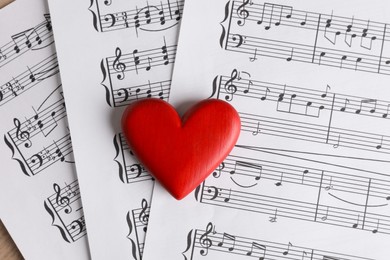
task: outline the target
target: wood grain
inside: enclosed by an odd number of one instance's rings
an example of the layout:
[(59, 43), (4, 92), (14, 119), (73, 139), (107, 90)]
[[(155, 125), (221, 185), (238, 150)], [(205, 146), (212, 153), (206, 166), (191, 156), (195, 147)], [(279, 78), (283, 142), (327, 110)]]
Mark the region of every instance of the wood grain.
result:
[[(5, 260), (18, 260), (23, 259), (22, 255), (21, 254), (10, 236), (7, 231), (0, 219), (0, 259)], [(12, 0), (0, 0), (0, 8), (1, 8), (14, 1)]]

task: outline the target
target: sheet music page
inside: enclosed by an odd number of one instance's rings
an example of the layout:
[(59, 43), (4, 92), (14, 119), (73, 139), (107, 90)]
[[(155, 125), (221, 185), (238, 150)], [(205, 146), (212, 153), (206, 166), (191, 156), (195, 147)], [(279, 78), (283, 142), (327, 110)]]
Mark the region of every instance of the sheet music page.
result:
[(51, 20), (46, 1), (38, 0), (18, 0), (0, 10), (0, 115), (1, 119), (0, 130), (1, 137), (0, 148), (1, 163), (0, 180), (0, 217), (23, 255), (27, 259), (89, 259), (89, 252), (84, 217), (74, 163), (72, 147), (54, 42)]
[(67, 105), (75, 152), (75, 156), (89, 235), (92, 259), (141, 259), (149, 215), (150, 201), (154, 182), (150, 176), (132, 155), (121, 133), (120, 120), (124, 108), (133, 101), (146, 98), (157, 98), (168, 100), (170, 89), (171, 75), (176, 53), (177, 33), (182, 16), (184, 2), (180, 0), (147, 1), (141, 0), (134, 1), (120, 0), (65, 1), (53, 0), (49, 2), (52, 15), (53, 25)]
[(186, 4), (179, 42), (178, 57), (174, 73), (170, 101), (181, 110), (202, 99), (215, 98), (227, 101), (237, 109), (242, 121), (242, 131), (237, 145), (223, 163), (195, 191), (182, 201), (177, 201), (156, 184), (154, 192), (144, 259), (295, 259), (304, 260), (315, 259), (328, 260), (332, 259), (355, 260), (369, 259), (384, 260), (389, 258), (390, 226), (390, 186), (389, 165), (390, 141), (389, 130), (390, 84), (389, 1), (298, 1), (279, 0), (266, 2), (258, 0), (223, 1), (189, 0)]

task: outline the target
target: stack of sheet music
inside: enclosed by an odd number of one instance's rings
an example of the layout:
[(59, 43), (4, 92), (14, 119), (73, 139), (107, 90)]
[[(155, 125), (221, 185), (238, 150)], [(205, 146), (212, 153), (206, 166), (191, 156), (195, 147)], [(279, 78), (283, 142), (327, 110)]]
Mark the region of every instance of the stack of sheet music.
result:
[[(0, 11), (0, 132), (1, 136), (0, 217), (26, 259), (98, 259), (171, 260), (210, 259), (381, 260), (390, 260), (390, 18), (390, 2), (385, 0), (312, 1), (308, 0), (211, 0), (86, 0), (17, 0)], [(126, 105), (144, 98), (161, 98), (184, 110), (201, 99), (215, 98), (227, 101), (237, 109), (242, 121), (241, 136), (232, 153), (197, 189), (182, 201), (176, 201), (154, 180), (132, 154), (120, 131), (120, 118)]]

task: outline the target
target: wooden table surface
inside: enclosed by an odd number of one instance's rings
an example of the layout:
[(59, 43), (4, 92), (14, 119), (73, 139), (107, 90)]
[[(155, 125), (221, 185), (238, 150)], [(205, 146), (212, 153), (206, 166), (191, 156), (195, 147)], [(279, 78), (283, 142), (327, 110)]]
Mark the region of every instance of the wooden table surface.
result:
[[(0, 219), (0, 259), (3, 260), (18, 260), (23, 259), (23, 258), (12, 239)], [(14, 0), (0, 0), (0, 8), (1, 8), (9, 3), (13, 1)], [(0, 38), (1, 40), (1, 36), (0, 34)]]

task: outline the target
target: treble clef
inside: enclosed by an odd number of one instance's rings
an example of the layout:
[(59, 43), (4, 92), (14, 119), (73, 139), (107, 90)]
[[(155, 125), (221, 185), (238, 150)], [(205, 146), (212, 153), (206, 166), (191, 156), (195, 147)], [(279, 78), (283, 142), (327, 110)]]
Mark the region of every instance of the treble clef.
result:
[(125, 76), (124, 72), (126, 69), (126, 64), (120, 61), (120, 60), (122, 56), (121, 48), (117, 47), (115, 53), (115, 57), (116, 57), (113, 63), (113, 68), (117, 73), (118, 71), (117, 79), (122, 80), (126, 77)]
[(249, 0), (244, 0), (243, 4), (240, 5), (237, 10), (237, 14), (242, 20), (237, 21), (237, 24), (240, 26), (244, 26), (245, 24), (246, 19), (249, 17), (249, 12), (244, 8), (249, 4), (253, 4), (249, 2), (251, 1)]
[(27, 131), (22, 131), (21, 129), (21, 125), (20, 121), (16, 118), (14, 118), (14, 124), (16, 128), (16, 138), (20, 141), (25, 142), (24, 145), (26, 148), (30, 148), (32, 146), (32, 142), (30, 140), (30, 133)]
[(72, 211), (72, 209), (69, 204), (70, 204), (70, 199), (66, 196), (62, 196), (61, 193), (61, 189), (58, 184), (54, 183), (53, 186), (53, 188), (56, 193), (56, 198), (55, 200), (57, 205), (61, 207), (61, 208), (65, 208), (64, 212), (67, 214), (71, 213)]
[(213, 229), (213, 224), (210, 222), (209, 222), (206, 228), (206, 232), (199, 238), (199, 241), (200, 245), (205, 249), (200, 250), (200, 254), (203, 256), (206, 256), (208, 253), (208, 249), (213, 245), (212, 240), (207, 236), (210, 234), (215, 232)]
[(233, 97), (237, 90), (237, 86), (234, 85), (234, 79), (235, 81), (238, 77), (238, 73), (236, 69), (234, 69), (231, 74), (231, 76), (229, 80), (225, 83), (224, 88), (226, 92), (227, 93), (231, 95), (226, 95), (225, 98), (226, 101), (230, 101), (234, 98)]
[(146, 225), (147, 226), (149, 218), (149, 214), (146, 212), (149, 210), (147, 201), (144, 198), (141, 203), (142, 209), (140, 213), (139, 218), (140, 222), (144, 224), (146, 226), (143, 229), (145, 233), (147, 229)]

